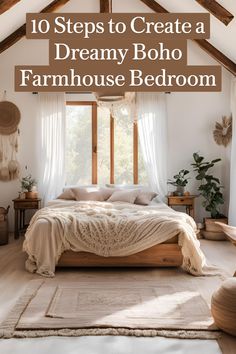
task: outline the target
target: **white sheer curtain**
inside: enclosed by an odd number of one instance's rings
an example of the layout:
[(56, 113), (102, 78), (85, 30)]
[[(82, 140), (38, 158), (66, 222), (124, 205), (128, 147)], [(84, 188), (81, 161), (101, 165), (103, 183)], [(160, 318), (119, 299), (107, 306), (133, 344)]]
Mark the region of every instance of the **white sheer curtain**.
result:
[(64, 93), (39, 93), (39, 104), (40, 106), (38, 131), (39, 135), (39, 145), (38, 143), (39, 151), (39, 191), (44, 203), (46, 203), (60, 194), (65, 183), (65, 110), (66, 106)]
[(229, 216), (229, 224), (233, 226), (236, 226), (236, 78), (232, 79), (231, 100), (232, 119), (233, 127), (232, 139), (231, 152), (231, 158), (230, 177), (230, 195)]
[(148, 177), (150, 187), (159, 194), (159, 199), (163, 201), (167, 193), (167, 122), (166, 101), (166, 97), (164, 93), (137, 93), (137, 104), (138, 126), (139, 135), (141, 148)]

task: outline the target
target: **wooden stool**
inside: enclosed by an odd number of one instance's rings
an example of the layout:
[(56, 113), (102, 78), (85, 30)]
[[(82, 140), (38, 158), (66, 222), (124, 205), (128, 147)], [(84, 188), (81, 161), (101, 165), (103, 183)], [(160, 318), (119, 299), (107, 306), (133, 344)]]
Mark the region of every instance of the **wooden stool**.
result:
[(236, 278), (230, 278), (224, 282), (220, 288), (213, 294), (211, 304), (211, 312), (217, 326), (224, 331), (232, 335), (236, 336)]

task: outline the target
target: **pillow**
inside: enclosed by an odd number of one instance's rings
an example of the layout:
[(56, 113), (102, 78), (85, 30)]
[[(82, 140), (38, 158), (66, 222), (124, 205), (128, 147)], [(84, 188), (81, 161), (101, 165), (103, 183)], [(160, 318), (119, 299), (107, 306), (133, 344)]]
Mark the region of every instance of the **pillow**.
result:
[(114, 192), (120, 190), (116, 188), (109, 188), (103, 187), (101, 188), (100, 189), (100, 190), (103, 196), (105, 201), (109, 198), (111, 197), (111, 196)]
[(106, 187), (116, 189), (116, 190), (118, 189), (122, 190), (126, 189), (124, 190), (137, 189), (141, 189), (145, 187), (143, 185), (135, 184), (106, 184)]
[(79, 187), (77, 188), (72, 188), (72, 192), (73, 192), (77, 201), (104, 201), (105, 199), (103, 194), (99, 187)]
[(136, 198), (134, 203), (136, 204), (143, 205), (148, 205), (157, 195), (157, 193), (151, 191), (145, 190), (141, 190), (138, 195), (137, 198)]
[(72, 200), (76, 200), (76, 198), (72, 190), (70, 189), (72, 188), (67, 188), (65, 189), (64, 189), (63, 193), (59, 195), (56, 199)]
[(120, 191), (115, 191), (108, 200), (108, 202), (117, 202), (115, 201), (125, 202), (133, 204), (139, 193), (139, 190), (118, 190)]

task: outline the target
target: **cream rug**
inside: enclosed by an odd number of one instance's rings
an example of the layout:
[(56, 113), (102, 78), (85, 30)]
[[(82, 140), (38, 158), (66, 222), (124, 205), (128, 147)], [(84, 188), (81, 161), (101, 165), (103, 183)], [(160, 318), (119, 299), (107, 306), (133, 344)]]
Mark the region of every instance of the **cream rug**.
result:
[(218, 338), (219, 333), (213, 323), (209, 308), (202, 296), (190, 286), (178, 282), (171, 284), (163, 277), (159, 282), (132, 282), (98, 281), (89, 279), (75, 282), (48, 280), (32, 280), (25, 292), (0, 328), (0, 337), (4, 338), (19, 337), (33, 337), (57, 335), (66, 336), (97, 335), (109, 335), (162, 336), (182, 338), (196, 338), (213, 339)]

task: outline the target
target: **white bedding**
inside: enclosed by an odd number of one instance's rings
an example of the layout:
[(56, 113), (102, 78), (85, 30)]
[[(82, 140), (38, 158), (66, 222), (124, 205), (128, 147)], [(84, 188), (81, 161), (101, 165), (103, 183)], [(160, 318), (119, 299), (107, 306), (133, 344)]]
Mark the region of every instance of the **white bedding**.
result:
[(62, 253), (67, 250), (91, 252), (105, 257), (112, 256), (128, 256), (163, 242), (177, 235), (181, 246), (184, 260), (183, 267), (189, 272), (196, 275), (202, 275), (206, 259), (200, 249), (200, 244), (196, 237), (196, 225), (193, 219), (186, 214), (174, 211), (165, 204), (152, 202), (149, 206), (142, 206), (118, 202), (113, 203), (103, 202), (83, 202), (56, 200), (48, 203), (47, 207), (40, 210), (33, 217), (25, 236), (24, 249), (29, 255), (26, 266), (29, 271), (38, 273), (45, 276), (54, 276), (55, 267)]

